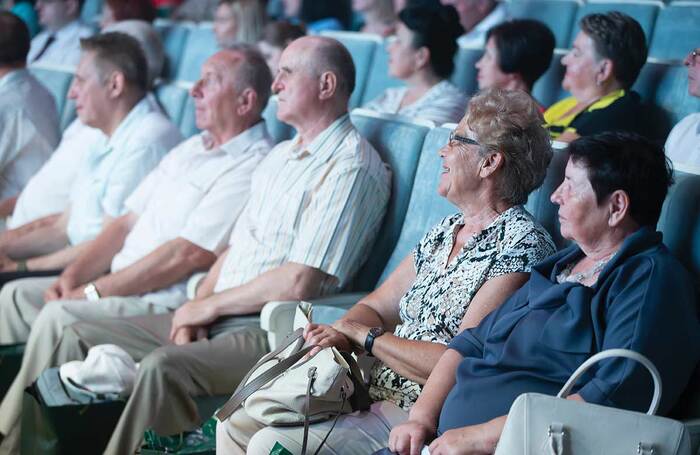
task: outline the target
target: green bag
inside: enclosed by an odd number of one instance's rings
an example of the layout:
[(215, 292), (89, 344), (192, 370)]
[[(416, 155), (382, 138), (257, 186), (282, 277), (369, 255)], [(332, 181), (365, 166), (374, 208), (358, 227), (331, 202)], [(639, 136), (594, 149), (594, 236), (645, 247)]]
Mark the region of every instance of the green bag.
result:
[(145, 444), (141, 449), (141, 455), (148, 455), (174, 454), (185, 455), (214, 455), (216, 452), (216, 420), (213, 416), (205, 422), (199, 429), (174, 436), (159, 436), (152, 430), (147, 430), (144, 435)]
[(0, 400), (2, 400), (10, 387), (20, 369), (25, 347), (25, 344), (15, 344), (11, 345), (0, 346)]

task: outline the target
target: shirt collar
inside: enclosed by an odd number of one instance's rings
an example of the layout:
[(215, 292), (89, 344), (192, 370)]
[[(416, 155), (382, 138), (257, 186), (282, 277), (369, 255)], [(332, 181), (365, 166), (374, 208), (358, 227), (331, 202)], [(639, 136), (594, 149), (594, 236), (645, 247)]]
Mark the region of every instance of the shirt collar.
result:
[[(222, 145), (217, 149), (233, 156), (245, 153), (257, 143), (262, 140), (266, 140), (270, 141), (265, 122), (262, 120), (257, 123), (246, 130), (240, 133)], [(206, 149), (212, 149), (215, 147), (207, 147), (207, 143), (210, 137), (208, 133), (204, 132), (202, 135), (202, 139)]]
[(303, 147), (300, 146), (301, 136), (297, 134), (290, 144), (289, 154), (292, 159), (300, 159), (307, 155), (318, 155), (322, 157), (323, 152), (328, 153), (332, 152), (336, 148), (332, 147), (328, 147), (328, 143), (345, 136), (352, 128), (349, 115), (346, 113), (337, 119), (329, 126), (314, 138), (311, 143)]

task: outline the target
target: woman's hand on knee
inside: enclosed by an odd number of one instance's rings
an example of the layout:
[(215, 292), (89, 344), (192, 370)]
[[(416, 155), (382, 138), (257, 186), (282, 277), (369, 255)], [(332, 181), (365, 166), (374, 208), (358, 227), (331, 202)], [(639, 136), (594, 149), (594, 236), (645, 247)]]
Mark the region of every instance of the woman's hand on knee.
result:
[(429, 438), (434, 435), (434, 428), (421, 422), (413, 420), (410, 420), (393, 428), (390, 434), (389, 441), (389, 449), (393, 452), (403, 455), (420, 455), (422, 449)]

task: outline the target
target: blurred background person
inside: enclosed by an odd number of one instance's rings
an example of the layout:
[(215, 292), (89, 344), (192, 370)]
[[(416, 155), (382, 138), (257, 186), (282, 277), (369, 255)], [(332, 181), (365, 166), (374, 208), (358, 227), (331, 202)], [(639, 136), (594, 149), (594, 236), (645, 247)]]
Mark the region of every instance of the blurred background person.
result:
[(279, 60), (281, 55), (284, 50), (292, 41), (305, 35), (305, 30), (303, 26), (282, 20), (268, 23), (264, 28), (262, 40), (258, 42), (258, 47), (261, 53), (264, 57), (273, 75), (277, 74)]
[[(665, 148), (667, 156), (674, 162), (688, 163), (696, 166), (700, 165), (700, 112), (690, 114), (680, 121), (672, 130), (667, 139)], [(691, 51), (684, 60), (688, 73), (688, 94), (693, 97), (700, 98), (700, 48), (696, 48)]]
[(376, 34), (382, 36), (388, 36), (394, 33), (397, 19), (394, 9), (393, 0), (352, 0), (352, 5), (353, 11), (361, 16), (362, 21), (362, 25), (359, 32)]
[(283, 0), (285, 17), (293, 21), (300, 21), (305, 25), (309, 34), (316, 34), (322, 31), (328, 30), (332, 31), (349, 30), (352, 18), (351, 1), (347, 0), (320, 1), (316, 0)]
[(214, 20), (214, 31), (219, 48), (228, 48), (236, 44), (255, 44), (261, 39), (266, 18), (265, 7), (263, 0), (220, 0), (215, 13)]
[(31, 42), (31, 46), (27, 61), (32, 64), (38, 62), (59, 65), (77, 66), (80, 56), (80, 39), (88, 37), (93, 34), (92, 28), (80, 22), (79, 18), (83, 0), (37, 0), (35, 7), (43, 30)]
[(180, 6), (175, 9), (171, 16), (171, 19), (181, 21), (192, 21), (197, 22), (208, 21), (212, 21), (218, 4), (218, 0), (185, 0)]
[(104, 28), (117, 22), (127, 20), (140, 20), (152, 23), (156, 17), (156, 9), (150, 0), (106, 0), (103, 5), (102, 16), (100, 22), (100, 28), (104, 30)]
[(507, 19), (507, 13), (504, 5), (494, 0), (441, 0), (444, 5), (451, 5), (455, 7), (460, 17), (460, 22), (464, 29), (464, 34), (459, 39), (459, 45), (463, 47), (468, 47), (472, 48), (484, 46), (486, 34), (489, 29)]
[(37, 13), (35, 9), (33, 0), (2, 0), (0, 3), (0, 9), (3, 8), (8, 10), (22, 19), (25, 23), (29, 31), (32, 38), (38, 34), (40, 30)]

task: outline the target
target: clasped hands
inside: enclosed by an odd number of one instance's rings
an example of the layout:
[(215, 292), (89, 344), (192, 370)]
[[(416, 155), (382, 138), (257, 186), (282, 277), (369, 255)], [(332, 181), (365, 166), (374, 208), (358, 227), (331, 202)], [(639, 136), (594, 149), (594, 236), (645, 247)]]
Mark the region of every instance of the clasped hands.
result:
[(308, 355), (313, 356), (322, 349), (326, 347), (334, 347), (341, 351), (352, 352), (357, 349), (360, 352), (369, 331), (369, 327), (351, 320), (341, 319), (331, 325), (310, 323), (304, 329), (303, 336), (308, 345), (317, 345)]

